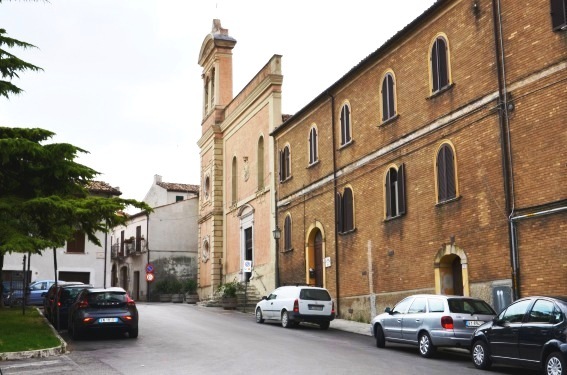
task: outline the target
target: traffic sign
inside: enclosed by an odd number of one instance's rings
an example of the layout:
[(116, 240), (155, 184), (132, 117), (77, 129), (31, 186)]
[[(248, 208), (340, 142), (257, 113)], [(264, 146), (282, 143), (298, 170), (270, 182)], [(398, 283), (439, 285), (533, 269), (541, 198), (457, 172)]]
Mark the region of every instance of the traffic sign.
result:
[(149, 262), (146, 266), (146, 272), (149, 273), (153, 273), (154, 271), (154, 266), (150, 263)]
[(243, 265), (244, 271), (245, 272), (252, 272), (252, 261), (248, 260), (245, 260)]
[(156, 276), (152, 273), (147, 273), (146, 276), (146, 281), (150, 282), (154, 281), (155, 277)]

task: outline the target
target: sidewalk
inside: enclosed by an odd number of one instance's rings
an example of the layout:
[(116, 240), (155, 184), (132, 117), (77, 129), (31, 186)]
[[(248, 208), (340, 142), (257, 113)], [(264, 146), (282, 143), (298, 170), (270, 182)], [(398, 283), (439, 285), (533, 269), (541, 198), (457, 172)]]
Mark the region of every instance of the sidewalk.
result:
[(362, 323), (354, 321), (347, 320), (341, 319), (336, 319), (331, 321), (330, 328), (351, 332), (364, 335), (371, 336), (370, 323)]

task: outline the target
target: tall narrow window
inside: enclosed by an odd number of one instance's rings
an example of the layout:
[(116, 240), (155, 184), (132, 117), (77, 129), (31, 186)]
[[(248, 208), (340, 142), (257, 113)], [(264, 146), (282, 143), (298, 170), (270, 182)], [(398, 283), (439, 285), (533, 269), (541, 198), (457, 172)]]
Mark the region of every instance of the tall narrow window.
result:
[(403, 164), (399, 168), (391, 167), (386, 174), (385, 191), (386, 218), (393, 218), (405, 214), (405, 168)]
[(309, 164), (312, 164), (318, 161), (318, 140), (317, 129), (314, 125), (310, 130), (309, 137)]
[(445, 143), (439, 149), (436, 160), (437, 178), (438, 202), (442, 202), (456, 198), (456, 184), (455, 161), (453, 149), (449, 144)]
[(207, 77), (205, 81), (204, 90), (204, 106), (205, 114), (208, 113), (209, 107), (209, 78)]
[(342, 211), (343, 215), (343, 231), (346, 232), (350, 231), (354, 229), (354, 208), (353, 193), (350, 188), (345, 188), (343, 195), (343, 207)]
[(431, 52), (431, 65), (432, 87), (432, 92), (435, 93), (443, 89), (449, 85), (449, 70), (448, 47), (445, 37), (439, 36), (434, 41)]
[(289, 146), (285, 146), (283, 150), (281, 151), (280, 152), (280, 181), (284, 181), (288, 179), (291, 175), (290, 156), (290, 151)]
[(394, 77), (392, 73), (388, 72), (384, 77), (382, 84), (381, 92), (382, 102), (382, 123), (396, 116), (395, 101), (395, 96)]
[(210, 85), (210, 103), (211, 109), (214, 109), (215, 105), (215, 69), (213, 69), (211, 70)]
[(84, 253), (85, 251), (85, 233), (81, 231), (76, 231), (73, 236), (72, 240), (67, 241), (67, 252), (70, 253)]
[(136, 232), (135, 247), (135, 251), (139, 252), (142, 250), (141, 243), (142, 236), (141, 233), (141, 226), (136, 226)]
[(234, 156), (232, 162), (232, 173), (231, 177), (232, 179), (232, 191), (231, 198), (232, 205), (235, 205), (237, 202), (237, 160), (236, 156)]
[(290, 215), (286, 215), (284, 225), (284, 249), (287, 250), (291, 250), (292, 248), (292, 235), (291, 230), (292, 232), (291, 221), (291, 217)]
[(351, 142), (352, 138), (351, 137), (351, 112), (349, 106), (346, 104), (342, 106), (340, 118), (341, 130), (341, 147)]
[(340, 233), (345, 233), (354, 230), (354, 206), (353, 193), (351, 188), (348, 187), (344, 189), (343, 193), (337, 193), (335, 203), (335, 207), (337, 226), (337, 231)]
[(261, 135), (258, 141), (257, 156), (257, 187), (259, 191), (264, 189), (264, 137), (262, 136)]

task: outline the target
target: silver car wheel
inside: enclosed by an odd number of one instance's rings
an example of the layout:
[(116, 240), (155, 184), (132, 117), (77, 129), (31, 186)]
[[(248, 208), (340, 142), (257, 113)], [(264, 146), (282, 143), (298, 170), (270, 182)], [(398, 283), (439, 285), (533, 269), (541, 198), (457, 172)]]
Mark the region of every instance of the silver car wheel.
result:
[(553, 355), (552, 355), (548, 358), (546, 366), (546, 374), (549, 375), (563, 375), (562, 364), (560, 360), (557, 356)]
[(484, 362), (485, 354), (484, 349), (482, 345), (475, 345), (473, 349), (472, 358), (473, 356), (473, 361), (477, 366), (481, 366)]

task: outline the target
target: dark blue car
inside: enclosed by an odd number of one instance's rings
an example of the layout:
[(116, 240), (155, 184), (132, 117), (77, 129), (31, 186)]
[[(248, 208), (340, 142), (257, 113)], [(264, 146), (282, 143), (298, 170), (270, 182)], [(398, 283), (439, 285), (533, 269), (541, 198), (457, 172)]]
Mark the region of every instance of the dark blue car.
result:
[(491, 321), (477, 328), (473, 336), (471, 351), (473, 364), (480, 369), (489, 369), (493, 363), (499, 363), (542, 370), (546, 375), (567, 375), (567, 352), (567, 297), (557, 297), (535, 296), (520, 299), (510, 305)]

